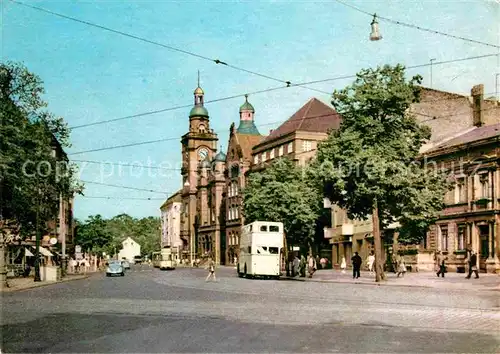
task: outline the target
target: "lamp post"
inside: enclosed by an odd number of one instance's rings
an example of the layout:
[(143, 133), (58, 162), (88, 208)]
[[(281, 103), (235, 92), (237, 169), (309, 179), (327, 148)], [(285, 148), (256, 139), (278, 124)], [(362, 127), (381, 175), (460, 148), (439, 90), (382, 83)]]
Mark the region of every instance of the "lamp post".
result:
[(39, 282), (41, 281), (40, 272), (40, 230), (39, 219), (40, 207), (40, 203), (41, 195), (39, 187), (38, 189), (37, 205), (36, 210), (36, 235), (35, 258), (35, 267), (34, 282)]

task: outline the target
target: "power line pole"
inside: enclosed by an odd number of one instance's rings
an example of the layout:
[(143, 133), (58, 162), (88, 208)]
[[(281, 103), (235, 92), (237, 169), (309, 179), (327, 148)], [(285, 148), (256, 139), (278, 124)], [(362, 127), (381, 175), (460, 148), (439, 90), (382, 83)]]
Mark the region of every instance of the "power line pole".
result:
[(435, 59), (437, 58), (433, 58), (431, 59), (430, 60), (430, 88), (434, 87), (433, 86), (433, 61), (437, 60)]
[(39, 282), (41, 281), (40, 272), (40, 227), (39, 223), (40, 215), (40, 200), (41, 198), (39, 185), (38, 183), (37, 194), (37, 198), (36, 219), (36, 236), (35, 257), (35, 269), (34, 280), (35, 282)]

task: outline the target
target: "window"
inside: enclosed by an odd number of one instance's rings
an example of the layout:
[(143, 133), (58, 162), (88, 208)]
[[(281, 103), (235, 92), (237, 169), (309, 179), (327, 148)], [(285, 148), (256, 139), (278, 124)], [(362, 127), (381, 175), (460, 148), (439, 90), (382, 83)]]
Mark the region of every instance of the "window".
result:
[(287, 149), (287, 153), (289, 153), (293, 152), (293, 142), (290, 142), (288, 145)]
[(456, 249), (459, 250), (464, 250), (465, 248), (465, 235), (466, 225), (462, 224), (458, 225), (457, 226), (457, 236)]
[(279, 227), (274, 225), (272, 225), (269, 227), (269, 231), (272, 232), (279, 232)]
[(441, 238), (441, 250), (443, 251), (447, 251), (448, 249), (448, 229), (447, 225), (442, 225), (444, 226), (439, 226), (440, 230)]
[(305, 151), (311, 151), (312, 149), (312, 145), (311, 141), (305, 140), (302, 143), (302, 150)]
[(258, 155), (255, 155), (254, 158), (254, 164), (258, 164)]
[(280, 146), (278, 151), (278, 155), (281, 156), (283, 155), (283, 149), (284, 151), (283, 146)]
[(238, 207), (235, 207), (235, 219), (238, 219), (239, 217), (239, 211)]
[(466, 178), (464, 177), (457, 179), (456, 190), (456, 199), (455, 197), (456, 203), (462, 203), (467, 201), (466, 194)]
[(234, 186), (235, 188), (235, 196), (238, 196), (239, 190), (238, 185), (236, 182)]
[(198, 127), (199, 132), (201, 133), (205, 133), (206, 130), (204, 125), (202, 124), (201, 123)]
[(480, 183), (481, 187), (481, 197), (484, 198), (489, 198), (489, 178), (488, 173), (484, 173), (479, 176)]
[(279, 248), (277, 247), (269, 247), (269, 253), (272, 254), (278, 254), (279, 252)]
[(266, 161), (266, 152), (263, 152), (261, 156), (261, 158), (262, 162)]
[(267, 232), (267, 226), (266, 225), (262, 225), (260, 228), (260, 231), (263, 232)]
[(270, 152), (270, 159), (274, 159), (275, 155), (275, 149), (273, 148)]

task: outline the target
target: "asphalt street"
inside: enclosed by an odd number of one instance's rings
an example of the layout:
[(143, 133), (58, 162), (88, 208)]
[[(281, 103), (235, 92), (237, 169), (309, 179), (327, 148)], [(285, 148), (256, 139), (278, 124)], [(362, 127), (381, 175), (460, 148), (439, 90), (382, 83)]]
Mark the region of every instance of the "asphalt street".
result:
[(90, 353), (137, 353), (200, 352), (204, 353), (293, 352), (427, 352), (470, 352), (497, 353), (500, 347), (500, 293), (495, 291), (472, 292), (437, 289), (394, 287), (378, 287), (374, 285), (239, 279), (232, 268), (219, 268), (217, 282), (205, 282), (206, 269), (179, 268), (173, 271), (162, 271), (146, 266), (134, 266), (124, 277), (107, 278), (101, 273), (85, 279), (2, 295), (2, 353), (26, 352), (37, 353), (85, 352)]

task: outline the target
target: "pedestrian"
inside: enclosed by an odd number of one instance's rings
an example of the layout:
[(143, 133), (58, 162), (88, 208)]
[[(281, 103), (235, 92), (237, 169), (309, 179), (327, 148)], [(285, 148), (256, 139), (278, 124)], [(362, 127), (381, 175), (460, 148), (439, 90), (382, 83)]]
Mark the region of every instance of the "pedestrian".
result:
[(305, 255), (301, 255), (301, 257), (299, 265), (300, 273), (300, 277), (304, 277), (306, 276), (306, 272), (307, 262), (305, 257), (303, 256)]
[(360, 270), (362, 263), (363, 262), (361, 257), (359, 256), (358, 252), (355, 252), (355, 255), (351, 258), (353, 269), (353, 279), (356, 278), (356, 279), (360, 277)]
[(213, 258), (209, 258), (208, 264), (208, 268), (209, 272), (207, 277), (205, 281), (207, 281), (211, 278), (209, 277), (213, 277), (213, 280), (216, 281), (215, 270), (215, 262), (211, 259)]
[(406, 272), (406, 266), (404, 260), (404, 258), (400, 255), (399, 254), (396, 258), (397, 270), (397, 277), (399, 277), (402, 273), (403, 277)]
[(373, 273), (373, 268), (375, 260), (375, 255), (374, 257), (373, 250), (368, 257), (367, 259), (367, 263), (368, 269), (370, 273)]
[(344, 256), (342, 258), (341, 265), (342, 273), (345, 274), (346, 266), (347, 266), (346, 264), (346, 260)]
[(445, 276), (446, 268), (445, 262), (447, 258), (445, 255), (443, 255), (441, 251), (438, 251), (436, 255), (436, 265), (438, 269), (438, 271), (436, 274), (439, 278), (440, 274), (443, 278)]
[(292, 273), (292, 277), (295, 277), (299, 275), (299, 269), (300, 261), (297, 255), (294, 257), (293, 264)]
[(477, 264), (477, 256), (475, 251), (471, 251), (471, 255), (469, 259), (469, 271), (467, 276), (466, 279), (470, 279), (473, 272), (475, 273), (475, 279), (479, 278)]
[(309, 255), (308, 264), (308, 268), (309, 278), (313, 278), (312, 277), (316, 270), (316, 262), (315, 258), (311, 255)]

